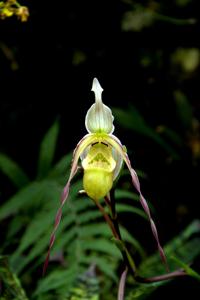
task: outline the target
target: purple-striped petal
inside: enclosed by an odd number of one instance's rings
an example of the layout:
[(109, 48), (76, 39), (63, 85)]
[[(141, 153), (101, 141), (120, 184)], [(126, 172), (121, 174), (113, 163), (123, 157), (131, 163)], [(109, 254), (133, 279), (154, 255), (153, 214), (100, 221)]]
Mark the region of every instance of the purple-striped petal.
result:
[(152, 218), (150, 210), (147, 202), (143, 196), (141, 192), (139, 179), (136, 172), (135, 171), (132, 167), (128, 155), (124, 150), (123, 147), (118, 139), (118, 138), (113, 135), (109, 135), (106, 139), (121, 155), (123, 158), (130, 172), (132, 178), (132, 182), (134, 186), (139, 194), (139, 198), (142, 206), (149, 219), (151, 227), (151, 229), (156, 241), (160, 256), (165, 266), (167, 271), (169, 271), (169, 269), (164, 251), (160, 243), (157, 230), (154, 222)]
[(124, 296), (125, 288), (126, 278), (128, 270), (127, 267), (123, 272), (121, 276), (119, 285), (118, 294), (118, 300), (124, 300)]
[(74, 168), (74, 170), (72, 174), (71, 172), (70, 177), (66, 185), (63, 190), (61, 197), (61, 204), (56, 214), (54, 226), (54, 228), (51, 234), (48, 251), (47, 254), (44, 264), (43, 269), (43, 276), (46, 272), (46, 270), (48, 266), (50, 254), (52, 248), (55, 240), (56, 234), (57, 229), (60, 223), (62, 215), (62, 209), (67, 199), (69, 192), (70, 184), (72, 179), (76, 173), (78, 169), (77, 165), (75, 170)]
[(61, 195), (60, 204), (60, 206), (56, 214), (54, 226), (53, 230), (51, 234), (48, 251), (47, 254), (44, 264), (43, 269), (43, 275), (44, 275), (48, 266), (51, 248), (52, 248), (55, 240), (56, 234), (57, 229), (60, 223), (62, 215), (62, 209), (68, 197), (69, 193), (70, 184), (78, 169), (78, 161), (81, 154), (92, 142), (94, 140), (94, 136), (89, 134), (88, 134), (80, 141), (74, 151), (73, 156), (72, 165), (70, 175), (66, 185), (65, 186)]
[[(135, 170), (132, 169), (129, 158), (126, 163), (130, 171), (132, 179), (132, 182), (139, 194), (139, 198), (142, 206), (148, 217), (150, 222), (152, 232), (156, 241), (160, 256), (165, 266), (167, 271), (169, 271), (169, 269), (164, 251), (160, 243), (158, 234), (156, 226), (152, 218), (150, 210), (147, 202), (143, 196), (141, 192), (139, 181), (138, 177), (135, 171)], [(126, 156), (128, 157), (127, 153)]]

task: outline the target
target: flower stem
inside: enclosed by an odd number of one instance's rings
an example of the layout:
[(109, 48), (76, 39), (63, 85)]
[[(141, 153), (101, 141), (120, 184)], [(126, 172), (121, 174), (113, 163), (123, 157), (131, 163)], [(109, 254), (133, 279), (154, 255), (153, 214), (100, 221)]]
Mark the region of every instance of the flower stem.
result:
[(95, 201), (95, 203), (103, 215), (110, 228), (111, 229), (113, 234), (115, 238), (119, 240), (120, 238), (117, 231), (116, 230), (112, 221), (109, 216), (104, 209), (104, 207), (97, 201)]
[(130, 253), (126, 247), (122, 239), (119, 226), (118, 217), (116, 210), (114, 192), (114, 190), (111, 190), (111, 195), (106, 196), (105, 198), (106, 204), (108, 200), (109, 204), (110, 202), (111, 214), (111, 220), (116, 231), (119, 237), (119, 241), (121, 242), (121, 245), (117, 245), (121, 252), (125, 264), (132, 273), (135, 278), (136, 272), (136, 268), (135, 263)]
[(130, 253), (126, 247), (121, 237), (119, 225), (118, 218), (116, 210), (115, 203), (114, 190), (111, 190), (111, 197), (110, 195), (105, 198), (106, 204), (107, 202), (110, 204), (111, 214), (111, 219), (109, 218), (110, 222), (112, 222), (114, 228), (119, 238), (115, 240), (115, 242), (117, 246), (120, 250), (123, 257), (124, 263), (126, 267), (130, 270), (133, 276), (134, 280), (135, 280), (140, 283), (150, 283), (162, 281), (171, 279), (173, 278), (187, 275), (185, 271), (186, 270), (181, 269), (168, 273), (152, 277), (146, 278), (142, 277), (137, 274), (137, 272), (134, 261)]

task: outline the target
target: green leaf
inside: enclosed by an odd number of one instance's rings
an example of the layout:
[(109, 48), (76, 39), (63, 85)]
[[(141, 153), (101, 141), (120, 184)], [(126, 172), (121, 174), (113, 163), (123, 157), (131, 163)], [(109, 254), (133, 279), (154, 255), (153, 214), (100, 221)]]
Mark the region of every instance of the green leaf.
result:
[(116, 211), (119, 213), (133, 213), (147, 220), (149, 219), (147, 217), (143, 210), (140, 209), (130, 205), (126, 204), (116, 204)]
[(111, 241), (104, 238), (100, 238), (96, 239), (89, 239), (81, 241), (81, 244), (84, 251), (96, 251), (102, 253), (121, 259), (121, 254), (116, 247), (115, 248), (113, 244)]
[(180, 135), (176, 132), (168, 127), (164, 126), (165, 125), (161, 125), (156, 128), (156, 130), (157, 132), (165, 137), (175, 145), (181, 147), (183, 147), (183, 141)]
[(91, 210), (87, 211), (83, 212), (85, 213), (80, 214), (79, 219), (78, 217), (79, 222), (83, 224), (84, 223), (88, 223), (86, 222), (92, 221), (97, 219), (102, 218), (102, 216), (100, 212), (98, 211), (100, 210)]
[[(195, 220), (176, 237), (164, 246), (165, 253), (169, 261), (169, 267), (171, 271), (176, 267), (173, 261), (169, 259), (171, 256), (175, 256), (183, 261), (188, 263), (192, 261), (200, 252), (200, 238), (192, 236), (200, 232), (199, 221)], [(156, 253), (147, 259), (141, 264), (140, 269), (143, 275), (147, 276), (151, 276), (157, 274), (158, 276), (158, 272), (163, 272), (164, 269), (161, 262), (158, 254)]]
[[(20, 255), (18, 252), (15, 256), (13, 255), (10, 259), (10, 264), (17, 274), (22, 273), (22, 271), (29, 263), (34, 262), (34, 266), (33, 267), (35, 270), (38, 265), (38, 263), (41, 263), (44, 258), (45, 253), (46, 255), (45, 249), (46, 251), (49, 240), (49, 236), (47, 235), (37, 240), (36, 244), (32, 246), (32, 247), (28, 253), (28, 255)], [(41, 275), (42, 273), (42, 265), (41, 267)], [(37, 257), (37, 261), (36, 259)]]
[(38, 163), (38, 175), (37, 173), (38, 178), (43, 178), (49, 171), (51, 167), (55, 152), (57, 139), (59, 131), (59, 125), (57, 121), (56, 121), (48, 131), (45, 135), (40, 146), (39, 158)]
[(65, 285), (67, 289), (67, 287), (71, 286), (75, 279), (77, 274), (77, 267), (76, 265), (72, 265), (74, 266), (66, 270), (62, 270), (60, 269), (52, 272), (47, 276), (40, 280), (37, 288), (34, 294), (34, 296), (43, 294), (44, 293), (57, 289)]
[(189, 102), (186, 96), (179, 90), (178, 90), (174, 92), (174, 96), (176, 105), (177, 113), (179, 118), (182, 123), (182, 124), (186, 129), (190, 129), (192, 125), (193, 114), (192, 111), (192, 106)]
[(175, 257), (171, 257), (177, 264), (178, 265), (183, 268), (188, 275), (198, 280), (199, 282), (200, 280), (200, 275), (190, 267), (186, 264), (177, 258)]
[(128, 231), (128, 230), (121, 226), (120, 227), (121, 234), (122, 236), (122, 240), (126, 242), (128, 242), (134, 246), (135, 250), (137, 250), (141, 257), (144, 258), (146, 256), (145, 252), (143, 248), (136, 238), (133, 237)]
[(107, 257), (102, 257), (94, 255), (89, 255), (91, 256), (85, 256), (81, 258), (81, 261), (89, 265), (95, 263), (98, 268), (101, 272), (110, 278), (115, 282), (117, 282), (118, 278), (115, 271), (114, 272), (114, 268), (112, 264), (112, 260)]
[(160, 283), (146, 284), (134, 284), (134, 288), (130, 291), (125, 299), (126, 300), (133, 300), (137, 299), (140, 300), (148, 298), (153, 291), (161, 285), (163, 284), (159, 282)]
[(132, 130), (141, 135), (143, 135), (151, 139), (159, 145), (168, 153), (175, 159), (178, 159), (179, 157), (178, 153), (176, 153), (175, 149), (170, 146), (158, 133), (147, 124), (142, 115), (138, 112), (136, 108), (132, 105), (127, 112), (119, 108), (114, 108), (113, 111), (115, 116), (116, 114), (116, 121), (124, 128), (130, 130)]
[(59, 177), (66, 177), (70, 171), (71, 167), (72, 156), (71, 152), (60, 159), (50, 171), (49, 170), (48, 178), (55, 178), (57, 181)]
[[(187, 271), (190, 272), (190, 275), (199, 279), (199, 275), (188, 267), (187, 263), (191, 263), (192, 260), (200, 254), (200, 237), (195, 237), (197, 233), (200, 234), (200, 221), (195, 220), (176, 237), (167, 244), (164, 248), (170, 270), (173, 271), (177, 269), (177, 261), (181, 262), (181, 267), (187, 268)], [(144, 277), (149, 277), (161, 275), (165, 272), (163, 265), (158, 254), (156, 253), (145, 260), (141, 264), (139, 268), (138, 273)], [(149, 284), (140, 284), (133, 282), (131, 291), (125, 300), (139, 299), (143, 299), (148, 298), (151, 293), (157, 288), (162, 285), (167, 284), (170, 280)], [(176, 256), (176, 262), (170, 257)]]
[(0, 153), (0, 171), (6, 175), (18, 189), (29, 183), (29, 179), (28, 177), (18, 164), (15, 162), (10, 158), (7, 155)]
[(139, 202), (139, 198), (138, 194), (131, 192), (126, 190), (116, 189), (115, 193), (115, 197), (117, 200), (120, 199), (131, 199), (135, 200)]
[(1, 284), (0, 295), (0, 299), (5, 300), (11, 299), (20, 300), (28, 300), (28, 298), (26, 296), (25, 292), (22, 287), (19, 280), (16, 275), (12, 272), (9, 266), (7, 257), (3, 256), (0, 256), (0, 280)]
[(78, 276), (74, 285), (70, 290), (65, 300), (73, 300), (71, 299), (78, 300), (99, 300), (99, 281), (96, 275), (95, 269), (95, 265), (91, 265), (84, 273)]
[(41, 236), (48, 231), (49, 228), (52, 224), (54, 220), (55, 212), (53, 211), (43, 212), (43, 211), (37, 215), (30, 223), (26, 230), (16, 251), (15, 250), (15, 255), (17, 255), (18, 253), (22, 254), (21, 253), (34, 243), (36, 243)]
[[(88, 197), (80, 197), (82, 198), (78, 198), (73, 200), (74, 208), (76, 209), (77, 213), (79, 213), (85, 210), (87, 210), (91, 208), (92, 208), (92, 207), (97, 209), (95, 205), (92, 200)], [(81, 185), (79, 186), (82, 186), (82, 182), (80, 182)]]
[(16, 237), (14, 236), (23, 228), (25, 223), (27, 223), (27, 219), (28, 219), (26, 216), (22, 215), (17, 215), (10, 221), (9, 226), (7, 233), (6, 242), (8, 244), (10, 244), (11, 239)]
[(0, 220), (1, 220), (11, 215), (16, 214), (17, 214), (20, 209), (26, 209), (35, 203), (35, 201), (40, 201), (40, 200), (42, 196), (43, 189), (43, 185), (41, 183), (37, 182), (33, 182), (29, 184), (29, 185), (22, 189), (18, 192), (12, 197), (3, 204), (0, 208)]
[(80, 236), (83, 238), (90, 238), (92, 236), (103, 235), (109, 238), (113, 235), (112, 234), (109, 229), (107, 224), (105, 223), (94, 223), (90, 224), (86, 224), (86, 225), (81, 227), (80, 230)]
[[(127, 190), (117, 189), (115, 191), (115, 198), (117, 201), (118, 202), (124, 201), (124, 199), (129, 199), (137, 201), (139, 204), (139, 195), (133, 192)], [(148, 200), (148, 204), (150, 208), (150, 209), (154, 214), (155, 210), (151, 203), (150, 204)]]
[(77, 236), (77, 231), (79, 234), (79, 232), (76, 227), (72, 225), (72, 227), (68, 230), (65, 232), (61, 232), (59, 236), (58, 234), (57, 242), (56, 240), (55, 245), (53, 251), (53, 252), (60, 251), (62, 249), (67, 249), (68, 252), (69, 248), (68, 247), (71, 242), (72, 245), (78, 241)]

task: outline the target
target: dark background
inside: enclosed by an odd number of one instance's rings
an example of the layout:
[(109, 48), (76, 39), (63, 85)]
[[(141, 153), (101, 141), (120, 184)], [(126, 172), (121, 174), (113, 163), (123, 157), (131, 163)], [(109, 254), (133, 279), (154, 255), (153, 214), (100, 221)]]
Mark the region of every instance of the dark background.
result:
[[(27, 170), (34, 178), (39, 144), (44, 134), (57, 117), (60, 121), (61, 128), (57, 151), (57, 158), (73, 149), (82, 136), (86, 133), (84, 126), (85, 114), (95, 98), (90, 91), (93, 77), (97, 77), (104, 89), (103, 100), (109, 107), (119, 107), (126, 110), (131, 103), (137, 108), (151, 127), (155, 129), (164, 124), (180, 135), (183, 140), (183, 147), (176, 149), (180, 159), (174, 159), (152, 140), (132, 131), (126, 131), (118, 124), (116, 115), (115, 133), (127, 147), (134, 166), (147, 174), (147, 179), (142, 181), (144, 192), (151, 200), (157, 212), (156, 218), (162, 241), (166, 242), (181, 230), (192, 220), (199, 217), (199, 203), (198, 173), (199, 153), (194, 155), (188, 139), (190, 128), (183, 127), (177, 114), (173, 91), (180, 90), (186, 96), (191, 106), (194, 120), (199, 118), (199, 65), (191, 72), (185, 73), (178, 67), (173, 65), (172, 54), (181, 47), (186, 49), (193, 48), (199, 49), (199, 38), (200, 28), (198, 18), (198, 1), (188, 1), (188, 5), (178, 5), (178, 1), (107, 1), (75, 1), (26, 1), (22, 3), (30, 8), (30, 18), (26, 23), (22, 23), (14, 17), (0, 21), (0, 82), (1, 86), (0, 105), (0, 151), (9, 155)], [(195, 24), (181, 24), (167, 20), (157, 20), (137, 31), (124, 31), (122, 24), (125, 13), (133, 9), (132, 5), (139, 4), (153, 11), (177, 20), (196, 19)], [(2, 202), (15, 191), (2, 177), (1, 194)], [(146, 68), (141, 62), (144, 57), (148, 57), (150, 63)], [(154, 245), (149, 246), (147, 238), (146, 246), (153, 250)], [(200, 144), (198, 133), (195, 143)], [(138, 230), (138, 235), (142, 234), (142, 230)], [(143, 243), (146, 239), (142, 235)]]

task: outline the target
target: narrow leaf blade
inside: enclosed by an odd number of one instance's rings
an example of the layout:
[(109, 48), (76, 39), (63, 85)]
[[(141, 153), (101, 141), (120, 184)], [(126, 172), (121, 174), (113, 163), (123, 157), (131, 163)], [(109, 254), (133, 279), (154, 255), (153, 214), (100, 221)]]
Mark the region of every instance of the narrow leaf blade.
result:
[(46, 134), (43, 139), (40, 146), (39, 158), (38, 165), (38, 178), (41, 178), (45, 176), (48, 172), (50, 168), (54, 157), (57, 139), (59, 131), (59, 125), (57, 121), (51, 126), (51, 127)]
[(1, 153), (0, 154), (0, 171), (6, 175), (18, 189), (29, 183), (29, 179), (28, 177), (18, 164), (6, 155)]

